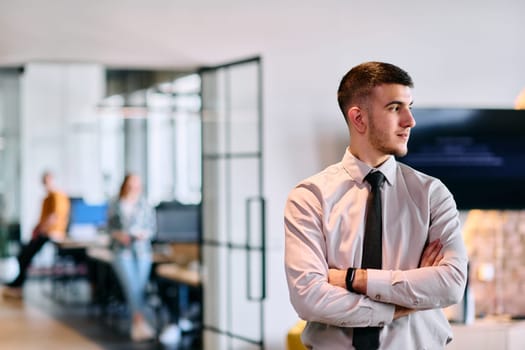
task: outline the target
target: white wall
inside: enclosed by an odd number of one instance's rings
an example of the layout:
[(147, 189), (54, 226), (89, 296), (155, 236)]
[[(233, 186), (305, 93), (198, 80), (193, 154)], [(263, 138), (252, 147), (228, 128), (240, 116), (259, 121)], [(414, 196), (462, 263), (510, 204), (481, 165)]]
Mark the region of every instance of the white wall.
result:
[(514, 99), (525, 84), (525, 22), (523, 18), (525, 3), (519, 0), (489, 1), (460, 1), (423, 2), (412, 0), (391, 2), (329, 2), (333, 7), (318, 10), (319, 15), (296, 22), (290, 17), (292, 31), (297, 31), (296, 41), (289, 41), (286, 46), (268, 46), (262, 53), (264, 74), (264, 157), (265, 168), (264, 177), (268, 208), (267, 226), (269, 251), (268, 268), (268, 296), (266, 321), (268, 349), (284, 349), (286, 330), (292, 326), (297, 318), (289, 303), (283, 268), (284, 233), (283, 224), (283, 211), (287, 194), (297, 182), (341, 158), (348, 139), (345, 124), (337, 106), (336, 91), (341, 77), (353, 66), (367, 60), (382, 60), (399, 65), (411, 74), (415, 82), (415, 107), (432, 106), (463, 106), (512, 108)]
[(100, 199), (103, 195), (103, 186), (100, 165), (100, 153), (98, 135), (98, 121), (95, 107), (104, 95), (105, 79), (103, 67), (95, 64), (69, 64), (31, 63), (26, 65), (21, 84), (21, 220), (22, 238), (29, 239), (32, 229), (39, 219), (41, 201), (45, 194), (41, 180), (42, 171), (49, 170), (55, 174), (57, 186), (71, 196), (81, 196)]

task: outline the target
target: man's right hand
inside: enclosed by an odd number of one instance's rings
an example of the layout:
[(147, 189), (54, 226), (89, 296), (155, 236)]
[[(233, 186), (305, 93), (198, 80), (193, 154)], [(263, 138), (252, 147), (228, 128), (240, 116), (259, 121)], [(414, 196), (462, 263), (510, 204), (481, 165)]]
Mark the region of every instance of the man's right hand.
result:
[(399, 318), (404, 317), (416, 311), (415, 309), (412, 309), (397, 305), (395, 305), (394, 319), (398, 319)]
[[(443, 246), (438, 239), (429, 243), (425, 248), (422, 254), (419, 267), (426, 267), (437, 266), (443, 258), (443, 254), (441, 250)], [(404, 317), (416, 311), (416, 310), (397, 305), (395, 305), (394, 319)]]

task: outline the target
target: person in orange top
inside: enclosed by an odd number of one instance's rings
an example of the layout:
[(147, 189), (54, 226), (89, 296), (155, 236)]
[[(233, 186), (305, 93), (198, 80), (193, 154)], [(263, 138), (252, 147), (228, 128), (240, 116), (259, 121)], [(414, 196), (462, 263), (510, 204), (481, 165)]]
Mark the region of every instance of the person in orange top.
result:
[(68, 196), (55, 187), (53, 175), (49, 172), (45, 172), (42, 177), (42, 182), (48, 194), (43, 201), (40, 218), (38, 223), (33, 230), (32, 237), (28, 244), (23, 247), (18, 257), (20, 271), (16, 279), (7, 285), (3, 290), (3, 296), (22, 298), (22, 288), (26, 278), (26, 272), (33, 258), (40, 250), (47, 241), (52, 240), (59, 241), (65, 238), (69, 219), (70, 203)]

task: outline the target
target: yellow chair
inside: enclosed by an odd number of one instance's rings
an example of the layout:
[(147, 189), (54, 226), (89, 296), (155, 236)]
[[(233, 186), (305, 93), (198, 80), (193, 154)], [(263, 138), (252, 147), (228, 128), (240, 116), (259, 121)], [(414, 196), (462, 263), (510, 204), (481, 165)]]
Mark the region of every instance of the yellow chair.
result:
[(287, 350), (307, 350), (307, 348), (302, 344), (301, 339), (301, 334), (306, 325), (306, 321), (302, 320), (299, 320), (289, 331), (287, 335)]

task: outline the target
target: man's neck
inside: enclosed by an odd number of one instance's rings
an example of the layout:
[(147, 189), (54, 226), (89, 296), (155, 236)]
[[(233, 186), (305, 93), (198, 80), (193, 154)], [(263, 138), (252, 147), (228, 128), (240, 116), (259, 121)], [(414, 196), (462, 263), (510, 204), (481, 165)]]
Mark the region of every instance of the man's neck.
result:
[(371, 152), (360, 151), (359, 147), (355, 147), (350, 146), (349, 149), (350, 153), (356, 158), (368, 165), (374, 168), (376, 168), (380, 166), (390, 158), (390, 155), (374, 155), (369, 153)]

